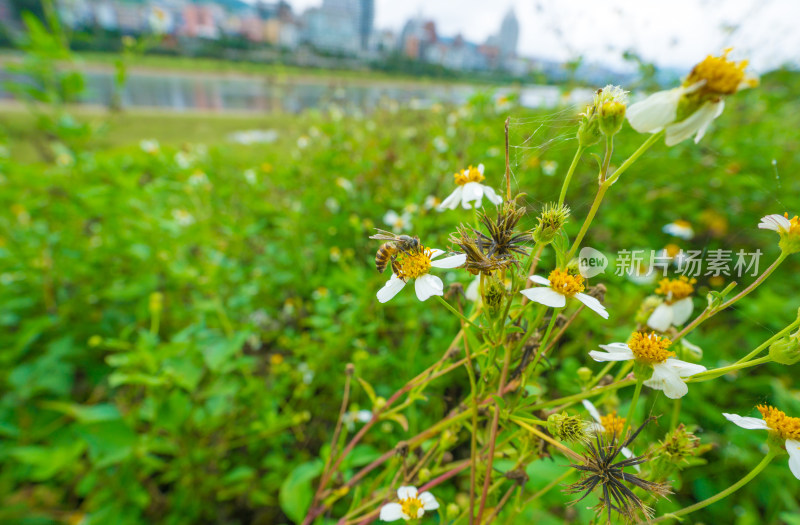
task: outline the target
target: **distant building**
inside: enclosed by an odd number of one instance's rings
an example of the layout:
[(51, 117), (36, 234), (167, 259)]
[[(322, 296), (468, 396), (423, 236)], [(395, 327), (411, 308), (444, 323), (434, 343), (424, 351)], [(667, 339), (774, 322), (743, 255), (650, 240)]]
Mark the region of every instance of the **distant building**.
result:
[(188, 4), (183, 9), (183, 25), (180, 32), (185, 36), (192, 37), (210, 39), (218, 39), (220, 35), (220, 29), (221, 22), (224, 17), (224, 12), (220, 6), (216, 4)]
[(375, 9), (374, 0), (359, 0), (358, 25), (358, 29), (360, 40), (361, 49), (365, 50), (369, 49), (373, 30)]
[(519, 32), (519, 23), (513, 9), (510, 9), (504, 17), (497, 35), (496, 44), (500, 51), (501, 57), (507, 58), (516, 56), (516, 52), (518, 44)]
[(356, 54), (361, 47), (361, 40), (359, 32), (360, 17), (359, 19), (360, 0), (324, 0), (322, 7), (308, 9), (303, 15), (304, 32), (301, 38), (316, 48), (324, 51), (348, 54)]
[(138, 34), (145, 30), (147, 24), (145, 8), (140, 4), (124, 2), (113, 3), (113, 9), (116, 20), (117, 29), (123, 33), (128, 34)]

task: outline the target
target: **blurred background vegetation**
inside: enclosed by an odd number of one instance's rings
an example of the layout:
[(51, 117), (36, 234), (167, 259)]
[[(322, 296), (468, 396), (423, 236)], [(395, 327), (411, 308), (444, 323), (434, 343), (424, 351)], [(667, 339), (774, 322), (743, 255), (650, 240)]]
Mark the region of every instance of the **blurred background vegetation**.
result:
[[(542, 110), (523, 108), (514, 96), (499, 99), (490, 89), (478, 92), (464, 105), (403, 106), (388, 100), (371, 113), (332, 105), (296, 114), (206, 115), (135, 112), (113, 113), (70, 106), (72, 94), (81, 90), (81, 76), (52, 66), (67, 53), (44, 29), (18, 71), (40, 81), (20, 86), (32, 102), (26, 109), (5, 106), (0, 112), (0, 496), (0, 521), (19, 524), (290, 523), (302, 519), (327, 448), (341, 400), (346, 362), (384, 399), (444, 353), (458, 323), (438, 305), (403, 294), (389, 304), (379, 306), (374, 295), (386, 279), (374, 271), (375, 243), (366, 238), (394, 209), (427, 244), (443, 247), (457, 223), (473, 221), (470, 211), (436, 212), (425, 204), (450, 193), (454, 170), (484, 162), (488, 183), (499, 188), (503, 171), (503, 122), (510, 114), (513, 179), (529, 211), (521, 226), (530, 228), (543, 203), (555, 200), (574, 150), (578, 105)], [(762, 250), (762, 269), (778, 254), (776, 235), (755, 229), (761, 215), (800, 210), (800, 130), (800, 74), (779, 70), (763, 78), (761, 87), (736, 95), (700, 145), (657, 146), (612, 188), (586, 243), (609, 254), (625, 249), (659, 250), (672, 243), (684, 249)], [(680, 415), (711, 448), (700, 465), (674, 479), (675, 496), (658, 504), (659, 514), (708, 497), (740, 478), (763, 456), (763, 435), (738, 430), (721, 417), (722, 410), (743, 414), (763, 401), (800, 416), (795, 370), (775, 364), (693, 386)], [(735, 360), (797, 317), (800, 264), (793, 256), (748, 300), (706, 324), (691, 340), (704, 349), (703, 363), (710, 368)], [(561, 345), (544, 388), (563, 396), (580, 390), (576, 369), (587, 364), (586, 351), (629, 335), (639, 304), (655, 287), (606, 273), (610, 322), (584, 315)], [(797, 484), (782, 460), (731, 499), (698, 512), (692, 519), (705, 522), (798, 524)], [(462, 370), (433, 383), (427, 400), (410, 406), (403, 421), (382, 423), (348, 458), (348, 470), (363, 465), (444, 416), (469, 390)], [(596, 183), (594, 160), (581, 161), (567, 200), (575, 218), (568, 226), (573, 235), (589, 207)], [(538, 523), (584, 522), (588, 513), (563, 505), (568, 498), (555, 491), (523, 514)], [(542, 459), (529, 469), (531, 491), (560, 475), (564, 465)], [(232, 131), (274, 130), (273, 142), (244, 144), (229, 140)], [(697, 234), (688, 242), (662, 233), (663, 224), (688, 220)], [(642, 138), (627, 127), (618, 140), (617, 163), (637, 146)], [(668, 413), (672, 406), (646, 390), (641, 412)], [(461, 501), (466, 479), (436, 489), (442, 501)], [(707, 291), (723, 289), (731, 280), (700, 278), (697, 309)], [(368, 393), (356, 387), (349, 412), (372, 408)], [(648, 440), (660, 439), (664, 429), (651, 424)], [(348, 433), (362, 424), (351, 416)]]

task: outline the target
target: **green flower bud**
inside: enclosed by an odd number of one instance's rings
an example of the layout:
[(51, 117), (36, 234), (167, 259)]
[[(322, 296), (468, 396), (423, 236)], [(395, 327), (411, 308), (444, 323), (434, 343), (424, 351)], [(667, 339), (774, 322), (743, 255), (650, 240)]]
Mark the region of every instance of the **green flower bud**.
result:
[(568, 206), (564, 205), (560, 206), (554, 203), (549, 203), (544, 206), (541, 213), (537, 219), (538, 223), (533, 232), (533, 237), (536, 242), (546, 244), (551, 242), (563, 227), (570, 215), (570, 210)]
[(483, 300), (489, 314), (494, 315), (500, 311), (507, 293), (504, 283), (498, 278), (492, 275), (485, 278), (483, 294)]
[(599, 124), (601, 132), (608, 136), (613, 136), (619, 132), (625, 120), (626, 108), (625, 103), (614, 100), (604, 103), (600, 108), (600, 115)]
[(592, 370), (587, 367), (580, 367), (576, 372), (577, 375), (580, 381), (584, 382), (588, 382), (592, 378), (593, 374)]
[(794, 335), (782, 338), (770, 345), (769, 354), (773, 361), (786, 365), (791, 365), (800, 361), (800, 338), (797, 333)]
[(580, 146), (584, 148), (591, 146), (599, 142), (603, 136), (600, 129), (598, 117), (594, 110), (594, 106), (590, 105), (582, 115), (582, 119), (578, 129), (577, 136)]
[(429, 469), (427, 468), (422, 468), (419, 472), (418, 477), (419, 481), (423, 483), (429, 481), (431, 477), (431, 473)]
[(448, 520), (454, 520), (460, 515), (461, 511), (460, 507), (454, 503), (449, 503), (446, 508), (446, 516)]

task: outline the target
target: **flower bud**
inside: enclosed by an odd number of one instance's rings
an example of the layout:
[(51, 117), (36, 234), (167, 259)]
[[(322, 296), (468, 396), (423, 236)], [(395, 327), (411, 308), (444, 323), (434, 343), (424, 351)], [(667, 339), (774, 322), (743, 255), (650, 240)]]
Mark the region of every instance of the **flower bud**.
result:
[(448, 520), (454, 520), (460, 515), (461, 511), (460, 507), (454, 503), (449, 503), (446, 508), (446, 515)]
[(602, 137), (602, 133), (600, 129), (598, 117), (594, 110), (594, 106), (589, 105), (582, 115), (582, 119), (578, 129), (577, 136), (580, 147), (585, 148), (591, 146), (599, 142)]
[(782, 338), (770, 345), (769, 354), (773, 361), (785, 365), (791, 365), (800, 361), (800, 338), (797, 333), (794, 335)]
[(592, 370), (587, 367), (580, 367), (576, 372), (578, 377), (581, 382), (588, 382), (592, 378), (593, 374)]
[(498, 278), (492, 275), (485, 278), (483, 294), (484, 303), (489, 314), (493, 315), (499, 312), (506, 296), (506, 289), (504, 283)]
[(586, 432), (586, 423), (578, 416), (570, 416), (566, 412), (559, 414), (553, 414), (548, 417), (547, 422), (547, 430), (554, 436), (563, 441), (570, 442), (586, 442), (589, 438)]
[(163, 294), (159, 292), (152, 292), (149, 297), (149, 309), (151, 313), (155, 313), (160, 312), (163, 308)]
[(619, 132), (625, 119), (626, 109), (625, 103), (614, 100), (603, 103), (600, 109), (600, 114), (599, 125), (601, 132), (607, 136), (613, 136)]
[(431, 473), (429, 469), (427, 468), (422, 468), (419, 472), (418, 477), (419, 481), (423, 483), (429, 481), (431, 477)]
[(554, 203), (550, 203), (545, 205), (541, 213), (537, 219), (538, 223), (533, 233), (533, 237), (536, 242), (546, 244), (551, 242), (563, 227), (567, 221), (571, 211), (567, 205), (558, 205)]

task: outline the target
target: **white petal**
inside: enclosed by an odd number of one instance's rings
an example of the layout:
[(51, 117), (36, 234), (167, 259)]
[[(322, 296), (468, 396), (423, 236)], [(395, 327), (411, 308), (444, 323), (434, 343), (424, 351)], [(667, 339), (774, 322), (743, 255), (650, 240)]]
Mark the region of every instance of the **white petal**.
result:
[(668, 358), (664, 364), (670, 367), (677, 372), (680, 377), (688, 377), (706, 371), (706, 367), (701, 365), (680, 360), (673, 358)]
[(428, 511), (435, 510), (439, 508), (439, 504), (435, 497), (433, 496), (431, 492), (426, 491), (419, 495), (419, 499), (423, 502), (423, 506), (424, 510)]
[(632, 355), (632, 352), (627, 344), (618, 342), (616, 342), (606, 345), (598, 345), (603, 349), (613, 353), (616, 352), (621, 352)]
[(702, 138), (705, 134), (710, 123), (715, 119), (721, 114), (724, 108), (724, 100), (720, 100), (719, 102), (715, 104), (715, 112), (712, 118), (707, 120), (705, 125), (701, 126), (696, 135), (694, 141), (697, 145)]
[(431, 266), (437, 268), (449, 269), (450, 268), (456, 268), (462, 266), (465, 262), (467, 257), (466, 254), (457, 254), (443, 259), (431, 262)]
[(605, 319), (609, 319), (609, 313), (599, 300), (593, 297), (583, 293), (577, 293), (574, 297), (586, 306), (598, 314)]
[(788, 231), (791, 227), (791, 222), (787, 218), (782, 215), (776, 214), (772, 214), (762, 218), (761, 223), (757, 226), (761, 229), (769, 229), (777, 232)]
[(750, 429), (767, 430), (768, 428), (765, 420), (751, 417), (745, 417), (735, 414), (723, 413), (724, 417), (741, 428)]
[(463, 187), (463, 191), (461, 201), (463, 208), (468, 209), (472, 207), (469, 203), (475, 201), (475, 208), (481, 207), (480, 206), (483, 195), (483, 187), (479, 183), (473, 182), (468, 182)]
[(666, 332), (672, 323), (673, 317), (673, 313), (672, 306), (662, 302), (658, 307), (657, 306), (647, 321), (647, 325), (652, 328), (661, 332)]
[(538, 275), (534, 275), (528, 278), (536, 284), (539, 284), (548, 286), (552, 285), (548, 279)]
[(384, 223), (391, 225), (396, 223), (400, 217), (395, 211), (391, 210), (390, 210), (384, 214), (383, 219)]
[(667, 126), (665, 142), (666, 146), (672, 146), (677, 144), (697, 133), (704, 131), (717, 115), (717, 103), (708, 102), (703, 105), (691, 115), (680, 122)]
[(432, 249), (430, 250), (431, 254), (430, 256), (431, 260), (447, 252), (443, 251), (445, 250), (436, 249)]
[(402, 506), (398, 503), (390, 503), (383, 506), (380, 511), (380, 520), (389, 522), (394, 521), (401, 519), (409, 519), (402, 513)]
[(493, 188), (484, 185), (483, 188), (484, 194), (490, 202), (496, 205), (502, 204), (503, 199), (497, 194)]
[(479, 298), (479, 290), (480, 276), (478, 276), (469, 284), (465, 291), (465, 296), (467, 300), (473, 301), (477, 301)]
[(620, 361), (633, 360), (635, 357), (632, 351), (624, 352), (616, 352), (610, 353), (593, 350), (589, 352), (589, 356), (596, 361), (600, 362), (615, 361)]
[(787, 451), (789, 455), (789, 466), (792, 473), (796, 478), (800, 480), (800, 441), (794, 440), (787, 440), (785, 444)]
[(481, 162), (477, 167), (478, 172), (482, 175), (484, 175), (484, 166)]
[(566, 304), (566, 297), (563, 295), (558, 293), (547, 287), (536, 287), (520, 290), (522, 294), (532, 301), (551, 307), (556, 308), (564, 307)]
[(672, 324), (677, 326), (685, 323), (691, 315), (693, 310), (693, 302), (691, 297), (687, 297), (672, 304)]
[(417, 297), (420, 301), (424, 301), (434, 295), (443, 295), (443, 283), (439, 277), (429, 274), (425, 274), (415, 279), (415, 289)]
[(658, 131), (667, 125), (675, 121), (678, 103), (684, 91), (679, 88), (666, 91), (657, 92), (651, 95), (642, 101), (631, 105), (626, 112), (629, 123), (635, 130), (642, 133), (647, 132), (653, 133)]
[(593, 404), (588, 400), (583, 400), (582, 403), (585, 408), (589, 413), (594, 420), (600, 423), (601, 419), (599, 412)]
[(634, 457), (634, 453), (629, 449), (627, 447), (623, 447), (621, 450), (622, 455), (626, 458), (630, 459), (630, 458)]
[(389, 281), (377, 292), (377, 298), (380, 303), (385, 303), (394, 297), (407, 283), (393, 274)]
[(463, 186), (458, 186), (449, 196), (445, 198), (442, 202), (437, 208), (438, 211), (443, 211), (447, 209), (455, 209), (461, 201), (461, 197), (463, 192)]
[(653, 373), (652, 377), (644, 382), (644, 385), (657, 390), (662, 390), (667, 397), (671, 399), (677, 399), (682, 397), (688, 393), (688, 387), (685, 382), (681, 379), (677, 371), (665, 363), (657, 363), (653, 365)]
[(416, 497), (418, 493), (417, 488), (413, 486), (402, 486), (398, 488), (397, 494), (398, 499), (403, 500)]

